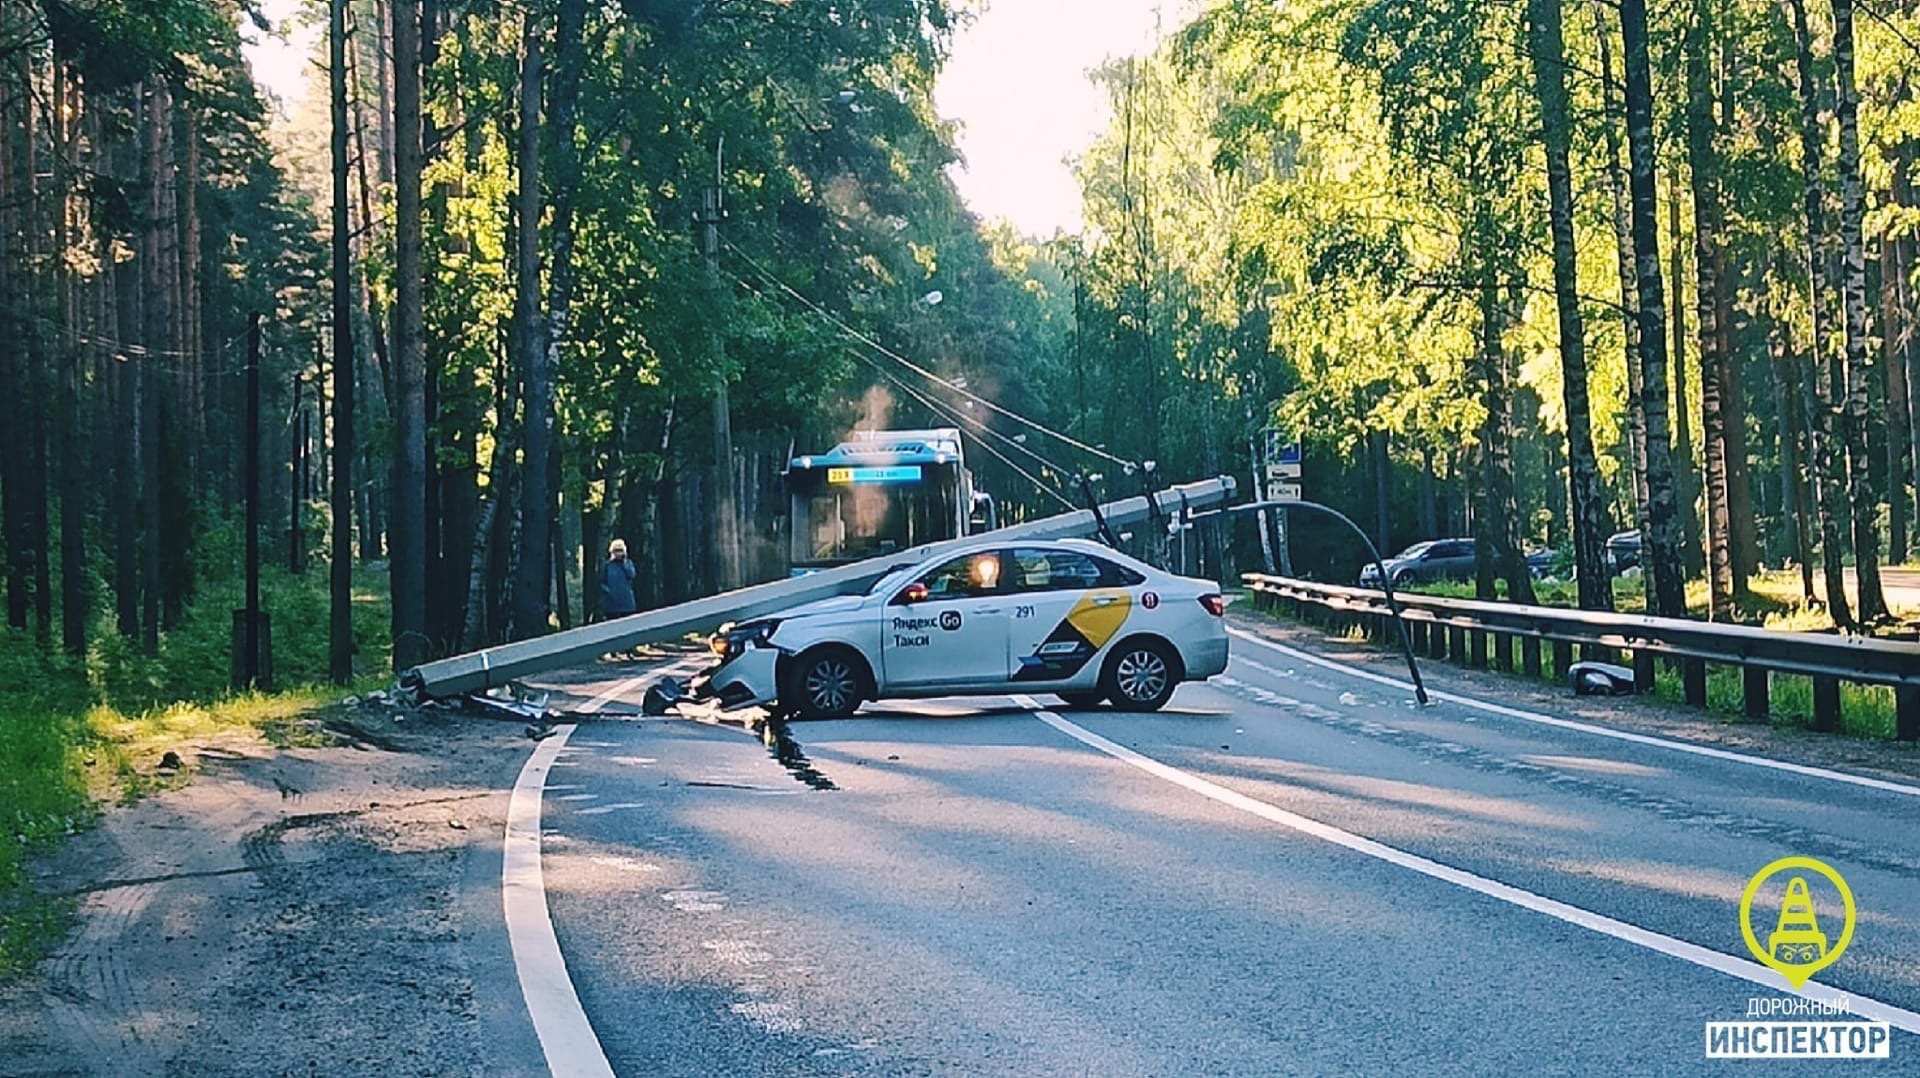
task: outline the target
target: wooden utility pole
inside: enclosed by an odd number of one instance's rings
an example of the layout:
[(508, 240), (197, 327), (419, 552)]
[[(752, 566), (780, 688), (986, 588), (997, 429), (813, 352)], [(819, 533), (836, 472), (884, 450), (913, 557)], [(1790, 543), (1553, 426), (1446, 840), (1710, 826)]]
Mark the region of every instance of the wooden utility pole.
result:
[[(730, 398), (723, 339), (719, 331), (717, 312), (711, 337), (716, 367), (720, 371), (712, 405), (714, 506), (716, 535), (718, 590), (725, 591), (742, 586), (733, 465)], [(719, 225), (724, 216), (722, 183), (724, 138), (716, 142), (714, 182), (705, 189), (703, 199), (703, 250), (718, 294), (720, 275), (718, 265)]]

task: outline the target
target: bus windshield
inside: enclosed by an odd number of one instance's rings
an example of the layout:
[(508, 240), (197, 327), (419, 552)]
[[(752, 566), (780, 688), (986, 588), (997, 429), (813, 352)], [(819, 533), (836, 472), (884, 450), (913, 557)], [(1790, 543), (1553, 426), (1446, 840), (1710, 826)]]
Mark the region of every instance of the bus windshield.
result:
[(796, 494), (796, 501), (804, 501), (805, 531), (796, 529), (792, 551), (795, 564), (837, 563), (881, 556), (921, 544), (954, 537), (957, 510), (950, 484), (930, 482), (893, 485), (851, 486), (828, 485), (806, 495)]

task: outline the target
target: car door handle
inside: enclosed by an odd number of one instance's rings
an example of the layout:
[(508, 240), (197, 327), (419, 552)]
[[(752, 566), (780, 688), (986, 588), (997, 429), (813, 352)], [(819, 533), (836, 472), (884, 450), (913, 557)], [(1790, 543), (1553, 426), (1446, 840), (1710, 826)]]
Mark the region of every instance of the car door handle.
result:
[(976, 613), (982, 615), (995, 615), (1003, 613), (1003, 608), (979, 608)]
[(1115, 597), (1109, 596), (1099, 596), (1092, 599), (1093, 605), (1102, 607), (1111, 605), (1117, 601)]

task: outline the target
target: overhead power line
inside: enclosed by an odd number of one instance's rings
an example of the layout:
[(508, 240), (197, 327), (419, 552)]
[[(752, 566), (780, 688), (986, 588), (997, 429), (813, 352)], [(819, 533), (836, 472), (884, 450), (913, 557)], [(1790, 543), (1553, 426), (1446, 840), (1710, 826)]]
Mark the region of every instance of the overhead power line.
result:
[[(983, 421), (967, 417), (962, 413), (925, 395), (862, 353), (849, 348), (848, 354), (869, 367), (887, 381), (920, 402), (937, 416), (942, 416), (954, 422), (962, 432), (972, 437), (978, 447), (1002, 462), (1009, 468), (1070, 509), (1079, 509), (1078, 504), (989, 445), (979, 434), (984, 433), (998, 439), (1057, 473), (1067, 471), (1016, 440), (986, 426)], [(720, 272), (743, 288), (762, 298), (767, 298), (763, 292), (752, 284), (729, 272)]]
[(1071, 510), (1082, 508), (1055, 488), (1020, 466), (980, 437), (983, 432), (1000, 439), (1037, 460), (1045, 467), (1060, 471), (1058, 467), (1019, 443), (983, 425), (977, 430), (969, 429), (967, 417), (945, 405), (938, 403), (864, 357), (855, 355), (875, 369), (882, 377), (927, 407), (937, 416), (944, 416), (954, 421), (961, 432), (972, 437), (978, 447), (1000, 461), (1013, 471), (1029, 481), (1042, 492), (1053, 498)]
[(971, 392), (910, 360), (849, 325), (827, 309), (787, 284), (722, 236), (721, 244), (739, 257), (769, 284), (798, 301), (818, 316), (835, 326), (844, 334), (942, 388), (973, 401), (997, 413), (1081, 451), (1110, 462), (1130, 472), (1142, 466), (1051, 428)]

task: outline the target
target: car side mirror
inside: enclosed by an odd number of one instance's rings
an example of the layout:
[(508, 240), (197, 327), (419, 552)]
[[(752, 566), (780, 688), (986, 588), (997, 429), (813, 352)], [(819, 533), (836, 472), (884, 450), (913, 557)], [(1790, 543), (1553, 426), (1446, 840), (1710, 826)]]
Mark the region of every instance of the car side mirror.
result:
[(910, 584), (897, 595), (895, 601), (899, 605), (910, 605), (926, 601), (931, 597), (930, 589), (924, 582), (916, 582)]

